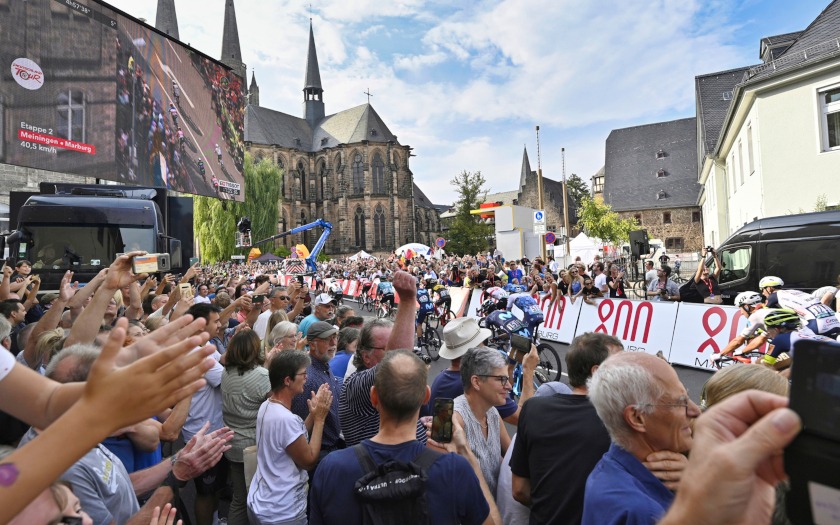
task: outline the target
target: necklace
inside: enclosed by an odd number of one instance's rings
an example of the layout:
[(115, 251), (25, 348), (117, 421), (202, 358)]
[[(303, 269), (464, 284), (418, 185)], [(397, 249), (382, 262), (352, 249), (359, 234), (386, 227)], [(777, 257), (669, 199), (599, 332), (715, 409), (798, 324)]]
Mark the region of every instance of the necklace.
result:
[(289, 410), (289, 409), (283, 402), (270, 397), (269, 399), (268, 397), (268, 401), (272, 403), (278, 404)]

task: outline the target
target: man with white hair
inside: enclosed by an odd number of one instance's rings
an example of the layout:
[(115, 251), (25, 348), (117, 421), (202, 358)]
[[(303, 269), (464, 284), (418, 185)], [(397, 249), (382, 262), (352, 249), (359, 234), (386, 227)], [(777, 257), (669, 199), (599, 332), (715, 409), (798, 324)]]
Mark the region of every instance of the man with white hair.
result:
[(699, 407), (691, 400), (673, 368), (665, 361), (655, 356), (639, 352), (622, 352), (611, 356), (595, 371), (588, 383), (589, 397), (613, 442), (586, 480), (582, 525), (654, 524), (663, 516), (670, 506), (687, 460), (684, 455), (692, 446), (692, 421), (700, 415)]

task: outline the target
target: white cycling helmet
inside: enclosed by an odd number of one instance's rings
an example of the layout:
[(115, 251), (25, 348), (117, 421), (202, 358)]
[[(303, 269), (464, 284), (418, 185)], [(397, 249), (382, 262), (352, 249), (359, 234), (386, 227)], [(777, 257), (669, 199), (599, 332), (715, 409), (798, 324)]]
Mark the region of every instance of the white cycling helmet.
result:
[(734, 302), (735, 306), (740, 307), (746, 305), (750, 306), (755, 305), (761, 303), (763, 299), (762, 295), (756, 292), (746, 291), (747, 292), (742, 292), (737, 295)]
[(781, 278), (774, 276), (765, 276), (760, 280), (759, 284), (759, 288), (763, 289), (767, 287), (772, 287), (776, 288), (784, 286), (784, 282)]

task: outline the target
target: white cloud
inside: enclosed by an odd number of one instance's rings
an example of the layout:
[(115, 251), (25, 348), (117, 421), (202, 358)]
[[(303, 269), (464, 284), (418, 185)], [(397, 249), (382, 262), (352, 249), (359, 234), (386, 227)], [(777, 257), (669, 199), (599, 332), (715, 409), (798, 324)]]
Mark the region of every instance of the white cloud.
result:
[[(585, 181), (604, 164), (604, 142), (610, 129), (694, 115), (694, 76), (754, 62), (755, 42), (738, 42), (736, 30), (744, 25), (760, 25), (765, 0), (650, 0), (642, 3), (623, 0), (474, 0), (465, 4), (436, 0), (325, 0), (314, 6), (314, 29), (328, 114), (366, 102), (365, 90), (372, 89), (372, 103), (401, 143), (415, 147), (412, 169), (419, 185), (434, 202), (443, 203), (455, 199), (448, 181), (461, 170), (481, 170), (494, 192), (514, 189), (520, 171), (522, 144), (527, 143), (532, 165), (536, 169), (535, 123), (543, 126), (543, 167), (547, 177), (561, 179), (560, 147), (567, 147), (567, 173), (577, 172)], [(308, 4), (294, 0), (235, 0), (244, 61), (257, 72), (262, 106), (300, 115), (310, 16)], [(176, 0), (182, 39), (214, 57), (220, 52), (224, 3), (219, 0)], [(154, 22), (155, 1), (112, 0), (121, 9)]]

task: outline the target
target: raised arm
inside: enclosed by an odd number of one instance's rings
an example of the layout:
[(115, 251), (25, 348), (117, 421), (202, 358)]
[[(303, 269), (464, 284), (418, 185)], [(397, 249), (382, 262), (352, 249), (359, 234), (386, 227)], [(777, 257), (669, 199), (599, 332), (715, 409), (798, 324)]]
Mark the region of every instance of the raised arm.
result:
[(414, 347), (415, 326), (414, 328), (417, 307), (416, 300), (417, 289), (415, 278), (405, 271), (399, 271), (394, 274), (393, 284), (399, 297), (399, 304), (393, 329), (386, 345), (386, 350), (403, 349), (410, 349)]
[(73, 296), (75, 290), (70, 282), (73, 276), (72, 271), (67, 271), (62, 278), (59, 290), (59, 296), (54, 303), (44, 314), (36, 324), (31, 333), (23, 350), (24, 354), (24, 359), (29, 367), (35, 369), (40, 363), (36, 363), (36, 350), (37, 342), (41, 334), (47, 331), (57, 328), (65, 307)]
[(705, 265), (705, 259), (707, 252), (704, 247), (701, 251), (701, 257), (696, 271), (693, 279), (695, 283), (699, 283), (701, 280), (702, 272)]
[(8, 264), (4, 264), (2, 272), (2, 281), (0, 281), (0, 301), (8, 299), (11, 292), (10, 287), (10, 279), (13, 272), (12, 268)]
[[(7, 522), (74, 463), (110, 433), (147, 418), (197, 391), (204, 383), (203, 376), (212, 364), (207, 358), (212, 352), (212, 347), (204, 347), (199, 351), (192, 351), (207, 341), (205, 336), (184, 337), (181, 342), (123, 369), (115, 367), (115, 359), (125, 339), (127, 320), (120, 319), (93, 366), (87, 382), (60, 385), (20, 365), (15, 366), (0, 383), (0, 408), (36, 426), (46, 427), (38, 437), (0, 461), (4, 482), (0, 488), (0, 522)], [(50, 424), (47, 417), (50, 400), (58, 391), (74, 393), (75, 401), (63, 415)]]

